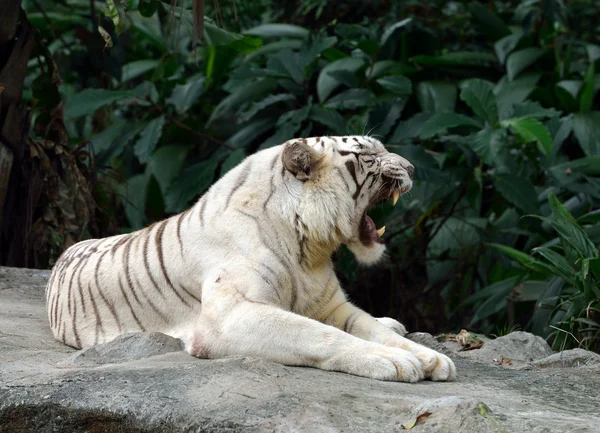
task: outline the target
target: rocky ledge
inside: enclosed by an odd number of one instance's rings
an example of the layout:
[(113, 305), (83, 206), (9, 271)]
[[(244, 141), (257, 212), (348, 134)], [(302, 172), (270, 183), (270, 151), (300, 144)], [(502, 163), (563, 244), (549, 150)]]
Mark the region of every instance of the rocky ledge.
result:
[(597, 432), (600, 425), (600, 356), (580, 349), (554, 354), (541, 338), (518, 331), (491, 341), (482, 339), (473, 350), (459, 351), (464, 345), (451, 341), (440, 343), (428, 334), (412, 334), (411, 338), (449, 354), (456, 362), (460, 378), (454, 383), (423, 382), (416, 384), (383, 382), (307, 368), (288, 367), (258, 359), (240, 357), (218, 360), (199, 360), (183, 352), (179, 341), (158, 333), (131, 334), (84, 351), (76, 351), (53, 340), (46, 319), (43, 295), (48, 271), (0, 268), (0, 432), (308, 432), (395, 432), (408, 429), (418, 432)]

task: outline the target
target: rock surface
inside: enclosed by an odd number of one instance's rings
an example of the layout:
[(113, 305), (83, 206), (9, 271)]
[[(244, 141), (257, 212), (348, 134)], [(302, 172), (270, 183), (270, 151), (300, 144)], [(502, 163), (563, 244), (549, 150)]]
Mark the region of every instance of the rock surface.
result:
[[(528, 363), (534, 353), (547, 360), (546, 351), (536, 338), (524, 333), (487, 341), (479, 351), (486, 350), (481, 363), (473, 361), (469, 351), (453, 353), (427, 334), (412, 334), (414, 339), (451, 353), (457, 364), (459, 379), (452, 383), (423, 382), (416, 384), (383, 382), (315, 369), (288, 367), (258, 359), (238, 357), (212, 361), (196, 359), (179, 350), (179, 341), (156, 333), (126, 335), (105, 345), (79, 352), (55, 341), (48, 327), (44, 304), (44, 285), (48, 277), (47, 271), (0, 268), (0, 432), (308, 432), (398, 432), (407, 427), (416, 432), (596, 432), (600, 423), (600, 366), (593, 361), (573, 369), (547, 362), (544, 369), (519, 370), (493, 365), (489, 357), (512, 356)], [(497, 349), (502, 340), (515, 350)], [(578, 351), (577, 356), (590, 355)]]

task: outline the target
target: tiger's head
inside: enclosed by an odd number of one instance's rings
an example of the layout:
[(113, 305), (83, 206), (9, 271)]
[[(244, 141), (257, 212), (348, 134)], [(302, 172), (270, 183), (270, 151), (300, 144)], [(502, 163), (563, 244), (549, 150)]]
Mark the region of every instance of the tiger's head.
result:
[(289, 173), (291, 191), (295, 191), (298, 196), (296, 211), (301, 231), (316, 244), (330, 245), (333, 250), (341, 244), (347, 245), (360, 263), (372, 264), (380, 260), (385, 250), (385, 245), (382, 237), (385, 227), (378, 229), (368, 214), (369, 208), (389, 199), (395, 204), (400, 196), (411, 189), (414, 166), (407, 160), (396, 154), (388, 152), (381, 142), (369, 136), (347, 136), (343, 137), (318, 137), (291, 140), (284, 144), (282, 155), (283, 164)]

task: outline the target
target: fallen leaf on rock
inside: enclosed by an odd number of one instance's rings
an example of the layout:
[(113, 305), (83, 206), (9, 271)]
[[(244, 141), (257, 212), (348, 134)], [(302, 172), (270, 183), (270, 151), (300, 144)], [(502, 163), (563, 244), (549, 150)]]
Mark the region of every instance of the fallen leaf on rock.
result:
[(466, 330), (462, 329), (456, 337), (456, 341), (461, 344), (462, 348), (461, 350), (470, 350), (477, 349), (482, 347), (484, 343), (477, 335)]
[(428, 418), (431, 414), (431, 413), (426, 411), (417, 416), (416, 418), (409, 423), (405, 425), (401, 425), (401, 429), (407, 430), (412, 429), (418, 423), (423, 421)]

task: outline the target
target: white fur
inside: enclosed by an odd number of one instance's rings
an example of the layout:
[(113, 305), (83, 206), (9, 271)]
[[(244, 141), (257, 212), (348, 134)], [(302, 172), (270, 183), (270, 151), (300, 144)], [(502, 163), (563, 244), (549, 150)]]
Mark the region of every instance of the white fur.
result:
[(182, 339), (189, 353), (198, 357), (215, 358), (231, 355), (258, 356), (285, 364), (310, 366), (378, 379), (414, 382), (424, 378), (453, 381), (457, 373), (450, 358), (403, 338), (405, 328), (393, 319), (375, 319), (347, 301), (334, 272), (330, 256), (342, 244), (346, 244), (362, 264), (376, 263), (384, 253), (385, 245), (360, 241), (358, 227), (366, 208), (379, 192), (385, 175), (408, 189), (413, 185), (407, 171), (410, 163), (397, 155), (389, 154), (381, 143), (369, 137), (316, 137), (300, 141), (314, 150), (314, 168), (306, 173), (294, 173), (284, 165), (283, 150), (298, 140), (262, 151), (248, 158), (218, 181), (190, 210), (135, 233), (79, 243), (68, 249), (56, 264), (47, 288), (48, 315), (55, 337), (72, 346), (87, 347), (110, 340), (128, 331), (159, 331)]

